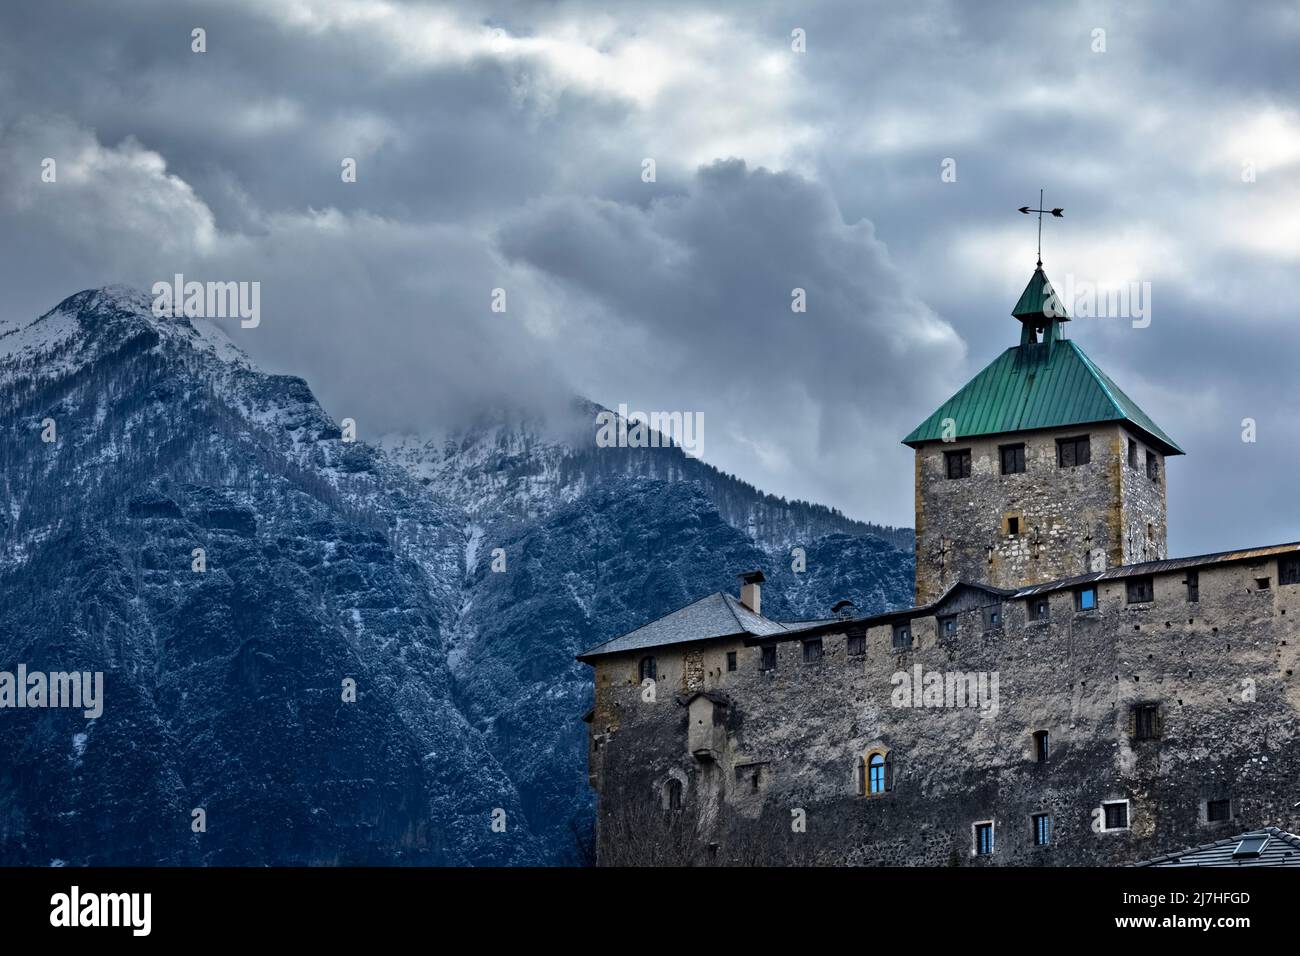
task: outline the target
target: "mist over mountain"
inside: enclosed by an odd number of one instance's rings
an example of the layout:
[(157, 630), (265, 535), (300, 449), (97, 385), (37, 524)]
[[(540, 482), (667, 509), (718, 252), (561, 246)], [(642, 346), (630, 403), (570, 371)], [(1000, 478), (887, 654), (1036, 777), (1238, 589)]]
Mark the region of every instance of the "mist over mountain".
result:
[[(863, 612), (909, 603), (912, 579), (911, 531), (859, 523), (816, 504), (777, 499), (674, 448), (599, 448), (593, 442), (595, 406), (576, 400), (561, 420), (489, 415), (478, 427), (445, 435), (431, 409), (428, 433), (347, 441), (301, 378), (263, 373), (210, 320), (154, 317), (145, 294), (117, 287), (77, 293), (35, 321), (0, 327), (0, 670), (104, 671), (104, 710), (96, 720), (63, 708), (0, 711), (0, 864), (512, 864), (581, 861), (591, 819), (582, 715), (590, 703), (590, 673), (572, 655), (716, 589), (733, 589), (737, 572), (761, 567), (770, 578), (763, 609), (776, 618), (826, 617), (835, 600), (849, 597)], [(806, 572), (792, 570), (792, 549), (804, 548)], [(191, 826), (200, 809), (207, 829)]]

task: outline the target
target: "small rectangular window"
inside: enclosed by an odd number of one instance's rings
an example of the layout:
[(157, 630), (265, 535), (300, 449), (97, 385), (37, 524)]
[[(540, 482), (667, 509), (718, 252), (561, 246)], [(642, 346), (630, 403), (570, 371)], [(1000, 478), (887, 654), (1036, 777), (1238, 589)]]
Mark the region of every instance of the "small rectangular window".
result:
[(1143, 603), (1153, 602), (1153, 579), (1149, 577), (1128, 578), (1126, 585), (1127, 604)]
[(1050, 602), (1048, 598), (1044, 597), (1033, 598), (1028, 601), (1029, 615), (1029, 620), (1034, 621), (1046, 621), (1050, 619)]
[(1081, 611), (1093, 610), (1097, 608), (1097, 590), (1095, 586), (1081, 588), (1076, 591), (1076, 610)]
[(955, 635), (957, 628), (957, 618), (954, 614), (937, 618), (938, 623), (939, 635), (942, 637), (950, 637)]
[(1154, 452), (1148, 451), (1146, 454), (1146, 466), (1147, 476), (1153, 480), (1157, 480), (1159, 476), (1159, 461), (1158, 457)]
[(1148, 740), (1157, 739), (1160, 735), (1160, 717), (1158, 704), (1140, 704), (1133, 707), (1134, 727), (1134, 738), (1138, 740)]
[(1000, 446), (1001, 473), (1005, 475), (1025, 472), (1025, 444), (1019, 444)]
[(992, 855), (994, 848), (994, 826), (992, 822), (975, 824), (975, 855), (983, 856)]
[(803, 659), (805, 663), (819, 663), (822, 661), (823, 651), (822, 640), (819, 638), (806, 640), (803, 643)]
[(761, 660), (760, 669), (763, 671), (770, 671), (776, 669), (777, 663), (777, 649), (774, 644), (764, 645), (761, 649)]
[(1231, 807), (1229, 799), (1219, 799), (1217, 800), (1208, 800), (1206, 806), (1206, 816), (1207, 822), (1225, 822), (1231, 820)]
[(849, 635), (846, 640), (846, 647), (847, 655), (853, 657), (866, 655), (866, 637), (864, 633), (859, 635)]
[(983, 608), (983, 616), (986, 629), (996, 629), (1002, 627), (1001, 608), (1001, 604), (996, 605), (990, 605)]
[(912, 648), (912, 638), (910, 626), (910, 622), (893, 624), (893, 648), (900, 650), (907, 650)]
[(1042, 730), (1034, 733), (1033, 737), (1035, 753), (1035, 761), (1038, 763), (1045, 763), (1048, 761), (1049, 749), (1049, 735), (1047, 730)]
[(1105, 830), (1127, 829), (1129, 825), (1128, 805), (1127, 801), (1103, 803)]
[(1199, 573), (1196, 571), (1188, 571), (1186, 579), (1187, 593), (1187, 601), (1191, 603), (1195, 603), (1199, 602)]
[(1007, 520), (1007, 533), (1012, 536), (1018, 536), (1020, 533), (1020, 520), (1018, 516), (1009, 516)]
[(971, 453), (969, 449), (945, 452), (945, 465), (947, 479), (957, 479), (969, 477), (971, 473)]
[(760, 791), (763, 775), (763, 764), (759, 763), (737, 764), (734, 769), (735, 780), (739, 783), (748, 782), (752, 791)]
[(1128, 438), (1128, 466), (1135, 471), (1138, 467), (1138, 443), (1134, 438)]
[(1051, 844), (1051, 819), (1049, 814), (1038, 814), (1033, 816), (1034, 838), (1034, 843), (1037, 847)]
[(1270, 589), (1270, 578), (1266, 577), (1255, 578), (1257, 590), (1261, 591)]
[(737, 670), (737, 651), (729, 651), (726, 655), (726, 668), (728, 672), (733, 672)]
[(1284, 557), (1279, 560), (1279, 585), (1285, 585), (1300, 584), (1300, 557)]
[(1058, 463), (1061, 468), (1075, 467), (1088, 464), (1090, 460), (1090, 441), (1088, 435), (1074, 438), (1058, 440)]

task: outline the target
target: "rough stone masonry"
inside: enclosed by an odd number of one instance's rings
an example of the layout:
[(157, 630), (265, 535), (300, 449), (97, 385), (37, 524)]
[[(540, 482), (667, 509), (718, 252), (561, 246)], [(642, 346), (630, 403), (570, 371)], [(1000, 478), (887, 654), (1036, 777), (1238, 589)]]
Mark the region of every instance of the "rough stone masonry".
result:
[(1261, 826), (1297, 829), (1300, 794), (1296, 617), (1300, 614), (1300, 545), (1290, 544), (1179, 559), (1166, 555), (1165, 460), (1183, 451), (1063, 333), (1068, 317), (1042, 307), (1054, 294), (1040, 267), (1016, 306), (1022, 342), (1002, 354), (904, 440), (916, 450), (917, 606), (866, 617), (779, 623), (760, 614), (761, 574), (745, 574), (741, 597), (717, 593), (580, 655), (594, 670), (595, 705), (590, 714), (590, 781), (599, 794), (597, 849), (601, 864), (703, 864), (1032, 865), (1121, 864)]

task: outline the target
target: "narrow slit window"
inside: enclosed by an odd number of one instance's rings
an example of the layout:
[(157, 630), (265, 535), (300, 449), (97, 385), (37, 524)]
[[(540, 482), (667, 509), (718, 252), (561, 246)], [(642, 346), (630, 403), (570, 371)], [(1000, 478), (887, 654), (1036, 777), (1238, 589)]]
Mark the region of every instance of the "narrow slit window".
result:
[(1035, 762), (1040, 763), (1044, 763), (1048, 762), (1049, 750), (1049, 732), (1045, 730), (1041, 730), (1034, 733), (1033, 737), (1034, 745)]
[(673, 812), (680, 812), (682, 808), (683, 785), (681, 781), (675, 778), (671, 778), (667, 783), (667, 809)]
[(726, 657), (726, 668), (728, 672), (733, 672), (737, 670), (737, 651), (728, 651)]
[(983, 614), (986, 629), (993, 630), (1002, 627), (1001, 604), (983, 607)]
[(640, 659), (639, 670), (639, 679), (643, 682), (648, 679), (653, 681), (657, 679), (657, 665), (654, 656), (647, 656)]
[(1051, 841), (1051, 819), (1049, 814), (1038, 814), (1033, 816), (1034, 836), (1034, 844), (1037, 846), (1043, 846), (1050, 845)]

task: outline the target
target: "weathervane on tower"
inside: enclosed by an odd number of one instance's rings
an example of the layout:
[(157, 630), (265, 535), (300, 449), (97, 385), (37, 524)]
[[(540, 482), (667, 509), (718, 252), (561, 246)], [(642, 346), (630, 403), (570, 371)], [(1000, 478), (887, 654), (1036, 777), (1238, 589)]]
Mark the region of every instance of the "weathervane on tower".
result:
[(1059, 207), (1053, 208), (1049, 210), (1042, 208), (1043, 204), (1043, 190), (1040, 188), (1040, 204), (1038, 209), (1032, 209), (1028, 206), (1020, 207), (1018, 211), (1023, 214), (1038, 213), (1038, 241), (1037, 264), (1038, 268), (1042, 268), (1041, 249), (1041, 236), (1042, 216), (1045, 211), (1053, 216), (1059, 218), (1063, 217), (1063, 209)]

